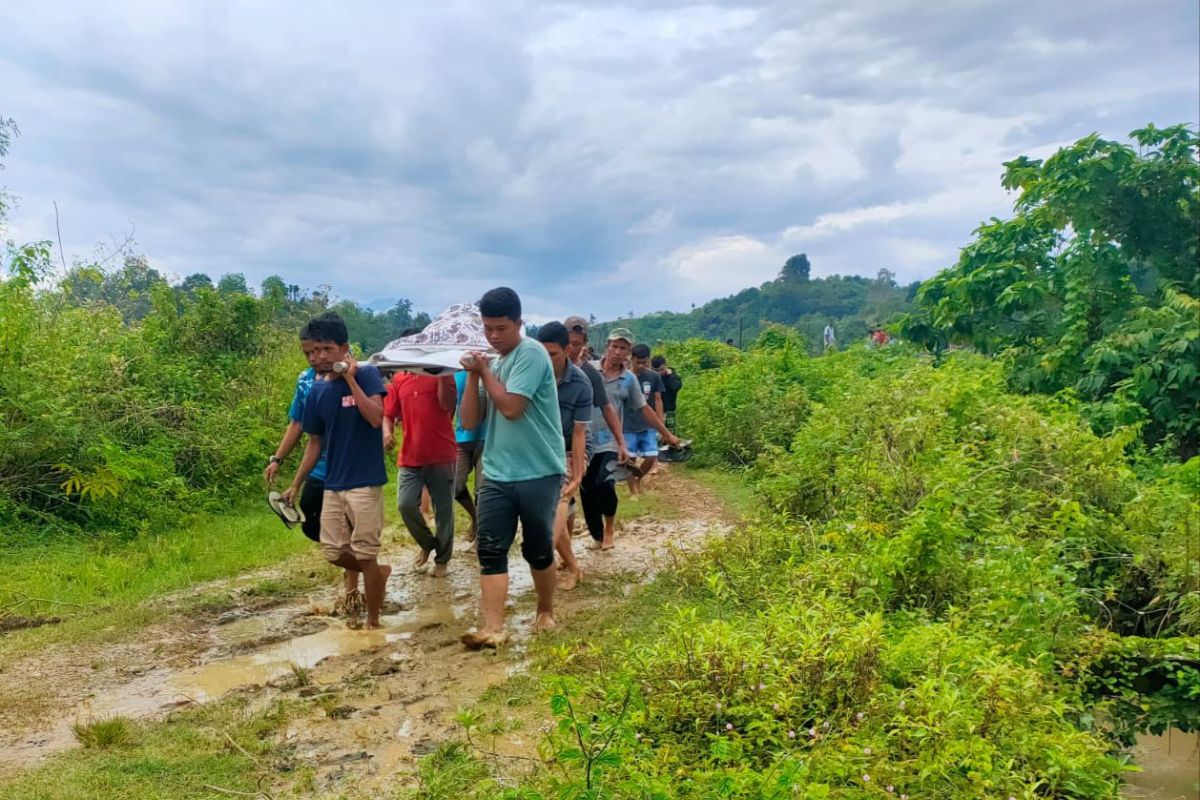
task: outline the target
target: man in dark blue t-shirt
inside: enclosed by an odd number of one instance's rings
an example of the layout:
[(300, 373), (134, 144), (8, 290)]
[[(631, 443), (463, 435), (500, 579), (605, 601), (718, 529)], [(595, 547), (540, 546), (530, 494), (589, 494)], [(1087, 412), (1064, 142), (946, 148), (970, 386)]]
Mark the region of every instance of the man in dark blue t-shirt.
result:
[(300, 467), (283, 499), (291, 503), (324, 449), (326, 470), (320, 537), (322, 552), (327, 560), (343, 569), (363, 573), (368, 628), (377, 628), (390, 566), (377, 563), (383, 520), (382, 486), (387, 482), (381, 426), (386, 388), (376, 366), (358, 364), (349, 352), (347, 328), (338, 315), (328, 314), (311, 321), (309, 327), (314, 345), (313, 355), (317, 371), (331, 370), (331, 380), (314, 383), (304, 407), (302, 426), (309, 439)]

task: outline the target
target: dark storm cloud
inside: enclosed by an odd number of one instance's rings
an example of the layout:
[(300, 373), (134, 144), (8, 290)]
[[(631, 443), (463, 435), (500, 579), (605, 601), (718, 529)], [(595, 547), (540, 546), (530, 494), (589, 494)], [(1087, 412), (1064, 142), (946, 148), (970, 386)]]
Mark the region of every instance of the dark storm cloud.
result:
[(770, 278), (791, 252), (808, 251), (817, 274), (894, 269), (907, 281), (947, 265), (981, 219), (1006, 212), (1009, 201), (999, 187), (1000, 162), (1021, 153), (1040, 155), (1093, 130), (1117, 138), (1146, 123), (1197, 122), (1197, 7), (1187, 2), (1058, 4), (968, 3), (811, 3), (441, 4), (421, 11), (378, 3), (335, 15), (295, 4), (125, 3), (69, 5), (15, 3), (0, 13), (0, 115), (16, 117), (24, 132), (9, 155), (5, 181), (24, 198), (8, 232), (17, 239), (52, 236), (54, 199), (63, 208), (67, 249), (86, 257), (93, 241), (136, 224), (138, 243), (152, 261), (175, 273), (244, 271), (254, 284), (273, 272), (305, 286), (331, 282), (342, 295), (364, 300), (407, 296), (431, 311), (503, 281), (527, 293), (535, 317), (594, 311), (598, 316), (684, 305)]

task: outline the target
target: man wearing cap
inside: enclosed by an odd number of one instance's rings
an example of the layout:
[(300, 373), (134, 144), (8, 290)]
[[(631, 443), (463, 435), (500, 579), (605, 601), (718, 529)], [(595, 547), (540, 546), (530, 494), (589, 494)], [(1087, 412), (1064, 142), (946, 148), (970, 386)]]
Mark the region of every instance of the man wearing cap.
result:
[[(606, 392), (604, 381), (599, 372), (588, 360), (588, 322), (582, 316), (569, 316), (563, 321), (569, 335), (568, 358), (588, 376), (593, 389), (593, 418), (589, 430), (589, 475), (593, 472), (590, 464), (596, 457), (595, 429), (606, 426), (616, 444), (617, 461), (621, 463), (628, 461), (629, 456), (624, 437), (622, 420), (613, 407)], [(575, 504), (572, 498), (566, 527), (572, 531), (575, 527)], [(607, 470), (599, 471), (601, 465), (597, 465), (596, 474), (607, 475)]]
[[(617, 459), (617, 450), (614, 435), (604, 426), (597, 426), (593, 418), (593, 434), (595, 438), (597, 455), (605, 455), (601, 460), (594, 457), (581, 490), (586, 521), (593, 540), (592, 549), (611, 549), (614, 545), (615, 518), (618, 502), (612, 470)], [(647, 405), (644, 393), (636, 378), (626, 367), (634, 341), (633, 335), (628, 329), (619, 327), (610, 332), (600, 371), (608, 398), (619, 420), (628, 414), (640, 413), (647, 424), (656, 430), (669, 445), (678, 447), (679, 441), (664, 425), (654, 410)]]

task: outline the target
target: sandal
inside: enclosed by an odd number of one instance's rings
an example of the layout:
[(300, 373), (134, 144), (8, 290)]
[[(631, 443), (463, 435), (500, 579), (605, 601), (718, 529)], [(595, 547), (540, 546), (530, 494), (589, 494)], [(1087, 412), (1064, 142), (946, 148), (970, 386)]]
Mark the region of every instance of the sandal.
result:
[(300, 509), (284, 502), (280, 493), (276, 491), (269, 492), (267, 500), (270, 507), (289, 529), (306, 521), (305, 515)]

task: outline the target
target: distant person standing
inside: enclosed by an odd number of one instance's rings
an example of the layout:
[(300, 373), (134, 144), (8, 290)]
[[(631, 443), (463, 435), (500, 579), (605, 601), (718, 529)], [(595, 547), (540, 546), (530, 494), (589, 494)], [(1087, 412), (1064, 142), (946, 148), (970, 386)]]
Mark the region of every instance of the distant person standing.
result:
[(669, 367), (664, 355), (656, 355), (651, 362), (651, 366), (660, 376), (663, 382), (664, 389), (662, 394), (664, 423), (671, 432), (678, 435), (676, 420), (677, 398), (679, 392), (683, 386), (683, 381), (676, 371)]
[[(648, 423), (646, 415), (642, 411), (632, 412), (627, 407), (624, 422), (624, 435), (633, 457), (641, 459), (635, 474), (628, 480), (632, 499), (641, 495), (643, 477), (651, 473), (657, 464), (659, 447), (657, 431)], [(664, 404), (663, 400), (664, 386), (661, 376), (650, 367), (650, 348), (644, 344), (636, 344), (631, 349), (632, 371), (643, 393), (647, 407), (652, 409), (660, 420), (664, 417)]]
[[(465, 355), (462, 365), (469, 373), (461, 407), (462, 425), (472, 428), (485, 418), (486, 455), (483, 462), (484, 483), (478, 494), (477, 552), (480, 564), (481, 628), (464, 634), (462, 641), (470, 649), (497, 647), (506, 641), (505, 606), (508, 590), (508, 553), (515, 539), (518, 521), (523, 530), (522, 555), (530, 566), (537, 597), (536, 633), (554, 628), (553, 603), (556, 578), (553, 538), (555, 513), (567, 469), (553, 364), (544, 347), (531, 338), (524, 338), (520, 297), (511, 288), (501, 287), (488, 291), (480, 300), (479, 307), (486, 339), (500, 355), (492, 365), (485, 354), (477, 352)], [(480, 385), (491, 403), (483, 417), (478, 399)]]
[[(455, 474), (455, 499), (469, 515), (471, 521), (467, 534), (467, 542), (474, 542), (476, 538), (477, 510), (476, 499), (481, 482), (480, 466), (485, 444), (483, 422), (472, 428), (463, 427), (461, 408), (462, 398), (467, 386), (468, 374), (467, 370), (458, 370), (455, 375), (457, 401), (456, 412), (457, 418), (455, 432), (457, 455)], [(475, 495), (469, 490), (468, 481), (473, 472), (475, 476)], [(482, 394), (479, 398), (484, 417), (486, 417), (486, 394)]]
[(380, 428), (384, 415), (383, 398), (388, 393), (377, 368), (368, 364), (359, 365), (350, 353), (346, 324), (336, 315), (317, 318), (308, 327), (314, 343), (313, 358), (318, 372), (334, 372), (329, 381), (314, 382), (305, 405), (302, 426), (309, 438), (302, 461), (291, 484), (282, 497), (291, 504), (324, 451), (327, 465), (321, 520), (321, 546), (325, 559), (349, 572), (363, 573), (368, 628), (378, 628), (390, 566), (377, 563), (383, 522), (383, 487), (387, 479)]
[(823, 334), (824, 351), (828, 351), (836, 346), (836, 339), (832, 319), (830, 319), (824, 329)]
[[(403, 431), (402, 444), (397, 459), (398, 509), (407, 529), (420, 548), (413, 566), (421, 569), (434, 554), (433, 577), (445, 577), (453, 551), (454, 527), (454, 494), (457, 448), (452, 417), (456, 404), (456, 390), (453, 375), (437, 377), (399, 371), (390, 384), (384, 406), (383, 429), (384, 447), (390, 450), (395, 444), (395, 424), (399, 422)], [(436, 537), (421, 510), (422, 496), (424, 490), (429, 492), (435, 516)]]

